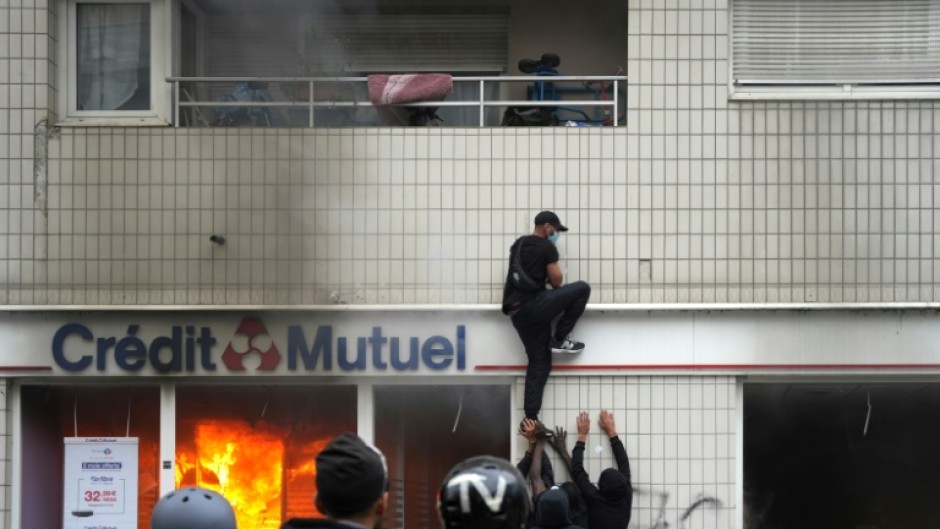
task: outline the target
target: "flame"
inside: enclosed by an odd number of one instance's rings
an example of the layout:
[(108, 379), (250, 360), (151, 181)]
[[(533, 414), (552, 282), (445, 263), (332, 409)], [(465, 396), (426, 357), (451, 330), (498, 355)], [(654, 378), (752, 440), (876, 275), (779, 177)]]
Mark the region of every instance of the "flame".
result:
[(298, 450), (298, 454), (303, 458), (303, 462), (298, 466), (289, 469), (289, 478), (292, 480), (299, 478), (309, 478), (311, 482), (315, 481), (316, 473), (316, 457), (328, 444), (330, 439), (320, 439), (304, 445)]
[(313, 504), (313, 496), (316, 491), (316, 457), (326, 446), (329, 442), (329, 437), (302, 444), (296, 447), (292, 447), (289, 459), (291, 463), (285, 475), (286, 485), (289, 490), (293, 489), (295, 493), (293, 500), (288, 502), (288, 507), (293, 511), (289, 513), (291, 517), (320, 518), (324, 517)]
[(284, 443), (282, 434), (262, 427), (252, 428), (246, 421), (230, 420), (206, 420), (197, 424), (195, 431), (195, 452), (181, 451), (177, 453), (175, 474), (177, 487), (189, 485), (194, 485), (217, 491), (229, 500), (235, 512), (238, 526), (250, 529), (279, 528), (282, 517), (282, 487), (284, 452)]

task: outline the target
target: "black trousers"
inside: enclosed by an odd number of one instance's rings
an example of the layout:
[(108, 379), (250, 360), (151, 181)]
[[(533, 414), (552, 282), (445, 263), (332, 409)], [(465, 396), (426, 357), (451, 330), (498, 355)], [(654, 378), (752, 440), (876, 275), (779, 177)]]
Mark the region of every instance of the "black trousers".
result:
[(555, 327), (554, 337), (560, 340), (565, 339), (572, 330), (584, 311), (591, 292), (590, 285), (583, 281), (579, 281), (551, 290), (547, 290), (523, 305), (512, 317), (512, 322), (523, 343), (528, 358), (524, 394), (524, 409), (526, 417), (535, 418), (541, 408), (544, 388), (551, 370), (552, 362), (551, 354), (552, 322), (556, 317), (560, 317)]

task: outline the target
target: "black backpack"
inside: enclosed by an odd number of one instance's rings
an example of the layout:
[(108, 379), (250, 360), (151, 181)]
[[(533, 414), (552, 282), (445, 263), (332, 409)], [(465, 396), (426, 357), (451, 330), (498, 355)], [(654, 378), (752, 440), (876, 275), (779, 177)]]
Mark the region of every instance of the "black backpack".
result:
[(531, 292), (541, 291), (544, 286), (535, 282), (525, 271), (521, 261), (521, 252), (525, 239), (522, 238), (516, 250), (513, 260), (511, 277), (514, 286), (522, 291)]

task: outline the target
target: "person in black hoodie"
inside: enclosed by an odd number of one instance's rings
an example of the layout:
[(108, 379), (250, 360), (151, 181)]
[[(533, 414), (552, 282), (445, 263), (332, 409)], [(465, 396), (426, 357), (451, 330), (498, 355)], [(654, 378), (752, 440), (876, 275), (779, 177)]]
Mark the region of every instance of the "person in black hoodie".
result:
[(592, 484), (584, 466), (584, 455), (586, 439), (590, 429), (590, 416), (585, 412), (581, 412), (577, 418), (578, 440), (572, 452), (572, 477), (581, 490), (582, 498), (587, 507), (591, 529), (626, 529), (630, 523), (633, 495), (632, 480), (628, 456), (622, 442), (617, 435), (613, 414), (602, 409), (599, 419), (600, 427), (608, 436), (617, 464), (618, 469), (608, 468), (603, 471), (596, 487)]
[(551, 489), (547, 490), (540, 495), (536, 507), (536, 523), (533, 529), (582, 529), (570, 522), (568, 495), (561, 489), (556, 486)]
[(567, 481), (558, 486), (567, 494), (569, 505), (569, 517), (573, 525), (579, 526), (584, 529), (589, 529), (589, 519), (587, 511), (583, 504), (580, 489), (574, 481)]
[(383, 454), (376, 448), (368, 444), (355, 434), (346, 432), (336, 437), (316, 457), (316, 482), (317, 490), (314, 501), (318, 510), (327, 517), (326, 519), (294, 518), (285, 522), (280, 529), (379, 529), (388, 502), (388, 482), (387, 465)]
[[(569, 502), (569, 513), (572, 524), (580, 527), (586, 529), (590, 526), (588, 513), (582, 499), (580, 489), (576, 483), (572, 481), (565, 481), (558, 486), (567, 493)], [(566, 443), (567, 439), (567, 433), (564, 428), (556, 426), (554, 434), (547, 442), (557, 453), (564, 463), (569, 475), (573, 475), (571, 456), (568, 451)]]

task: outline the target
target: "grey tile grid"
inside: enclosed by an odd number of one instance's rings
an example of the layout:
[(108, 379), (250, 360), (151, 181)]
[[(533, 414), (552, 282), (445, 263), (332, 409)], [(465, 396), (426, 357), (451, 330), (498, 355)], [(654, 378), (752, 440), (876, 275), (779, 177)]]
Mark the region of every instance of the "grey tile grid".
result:
[[(10, 95), (11, 81), (9, 47), (5, 45), (0, 51), (0, 181), (3, 187), (0, 191), (0, 235), (0, 251), (8, 256), (12, 256), (10, 246), (14, 238), (10, 228), (10, 222), (16, 203), (13, 194), (16, 189), (13, 184), (12, 172), (14, 163), (11, 151), (11, 136), (18, 131), (14, 127), (15, 112), (11, 107)], [(11, 12), (8, 1), (0, 0), (0, 33), (8, 44), (16, 36), (10, 31), (11, 20)], [(11, 269), (11, 262), (4, 258), (0, 264), (0, 280), (6, 283), (12, 281), (16, 271)], [(0, 302), (9, 302), (8, 292), (0, 291)]]

